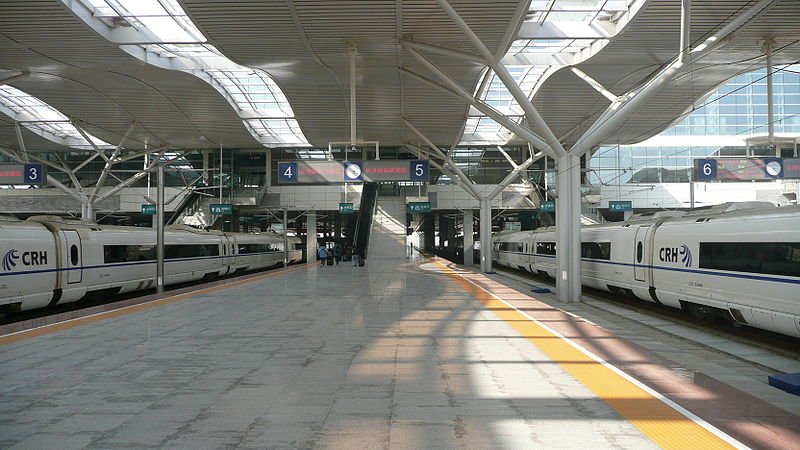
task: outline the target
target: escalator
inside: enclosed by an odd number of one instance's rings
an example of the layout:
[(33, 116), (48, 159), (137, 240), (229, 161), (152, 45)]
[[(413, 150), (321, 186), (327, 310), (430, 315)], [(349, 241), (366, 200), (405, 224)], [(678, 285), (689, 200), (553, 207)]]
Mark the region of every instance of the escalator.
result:
[(366, 260), (374, 213), (377, 202), (378, 183), (365, 183), (363, 187), (360, 210), (359, 208), (354, 235), (354, 254), (359, 255)]

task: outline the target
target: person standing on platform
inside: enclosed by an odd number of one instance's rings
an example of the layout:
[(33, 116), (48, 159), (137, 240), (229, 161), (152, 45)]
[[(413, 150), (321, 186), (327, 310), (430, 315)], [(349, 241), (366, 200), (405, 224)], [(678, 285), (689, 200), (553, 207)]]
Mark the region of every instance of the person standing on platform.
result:
[(321, 262), (321, 266), (325, 266), (326, 261), (328, 257), (328, 251), (326, 247), (323, 246), (319, 248), (318, 252), (318, 256)]
[(341, 246), (337, 243), (336, 243), (333, 249), (333, 255), (335, 259), (335, 263), (338, 265), (342, 258), (342, 250)]

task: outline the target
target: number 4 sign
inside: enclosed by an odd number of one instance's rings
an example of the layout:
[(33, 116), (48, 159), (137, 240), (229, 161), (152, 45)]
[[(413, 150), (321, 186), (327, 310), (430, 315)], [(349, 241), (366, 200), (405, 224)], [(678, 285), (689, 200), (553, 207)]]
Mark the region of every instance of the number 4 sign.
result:
[(278, 175), (280, 183), (296, 183), (298, 178), (297, 179), (298, 171), (298, 164), (295, 162), (278, 162)]

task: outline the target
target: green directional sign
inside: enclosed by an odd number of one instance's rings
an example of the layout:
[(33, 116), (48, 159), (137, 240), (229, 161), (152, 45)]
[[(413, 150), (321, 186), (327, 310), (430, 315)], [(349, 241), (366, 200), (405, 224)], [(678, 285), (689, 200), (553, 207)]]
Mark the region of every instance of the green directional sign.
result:
[(339, 212), (342, 214), (352, 214), (354, 211), (354, 207), (353, 203), (339, 203)]
[(147, 204), (142, 204), (141, 207), (141, 214), (145, 216), (151, 216), (156, 214), (156, 207), (155, 205)]
[(240, 224), (250, 224), (259, 222), (258, 218), (254, 216), (240, 216), (239, 219)]
[(609, 211), (620, 212), (628, 211), (632, 211), (632, 201), (609, 201)]
[(542, 201), (540, 207), (541, 211), (544, 212), (555, 212), (555, 201)]
[(414, 213), (431, 213), (431, 202), (408, 202), (408, 212), (413, 214)]
[(210, 204), (210, 215), (233, 215), (233, 204)]

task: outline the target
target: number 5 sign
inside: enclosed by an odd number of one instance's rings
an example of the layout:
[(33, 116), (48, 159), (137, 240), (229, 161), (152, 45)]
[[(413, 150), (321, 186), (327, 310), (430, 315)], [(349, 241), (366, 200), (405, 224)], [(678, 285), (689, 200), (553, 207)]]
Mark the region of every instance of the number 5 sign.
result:
[(695, 180), (713, 180), (717, 178), (717, 161), (713, 159), (696, 159), (695, 162)]
[(429, 181), (429, 160), (410, 160), (410, 166), (409, 177), (410, 181)]

